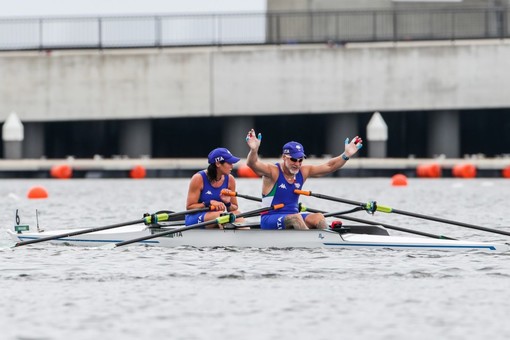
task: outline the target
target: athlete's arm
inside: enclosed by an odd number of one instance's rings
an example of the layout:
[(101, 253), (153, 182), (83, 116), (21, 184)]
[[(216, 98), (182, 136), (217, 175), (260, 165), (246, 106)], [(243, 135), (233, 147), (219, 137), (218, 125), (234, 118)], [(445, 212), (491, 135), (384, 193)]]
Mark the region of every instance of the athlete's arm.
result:
[(267, 163), (260, 161), (258, 156), (258, 152), (261, 142), (260, 133), (258, 139), (255, 132), (252, 128), (247, 134), (246, 141), (250, 149), (247, 158), (247, 165), (259, 176), (263, 176), (267, 177), (272, 178), (274, 170), (271, 169), (277, 167), (273, 164)]
[(199, 203), (200, 193), (203, 187), (203, 182), (202, 177), (199, 173), (195, 173), (192, 177), (190, 181), (186, 203), (186, 210), (204, 208), (204, 203)]
[(345, 141), (345, 148), (344, 152), (340, 155), (336, 157), (331, 159), (325, 163), (318, 165), (304, 165), (302, 168), (302, 172), (305, 179), (308, 177), (318, 177), (326, 175), (331, 173), (339, 169), (346, 164), (349, 158), (356, 154), (362, 146), (362, 140), (359, 136), (355, 136), (350, 143), (348, 137)]

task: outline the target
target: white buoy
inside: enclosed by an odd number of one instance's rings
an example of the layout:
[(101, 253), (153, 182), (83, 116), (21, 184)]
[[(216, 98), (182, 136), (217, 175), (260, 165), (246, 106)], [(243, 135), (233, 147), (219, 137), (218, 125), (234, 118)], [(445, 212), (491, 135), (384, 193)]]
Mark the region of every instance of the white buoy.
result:
[(23, 125), (21, 121), (15, 112), (11, 112), (5, 121), (2, 127), (2, 136), (4, 148), (4, 159), (22, 159), (22, 145), (24, 138), (24, 129)]
[(368, 157), (375, 158), (382, 158), (386, 157), (386, 147), (388, 136), (388, 128), (382, 116), (379, 112), (375, 112), (372, 116), (367, 126), (368, 153)]

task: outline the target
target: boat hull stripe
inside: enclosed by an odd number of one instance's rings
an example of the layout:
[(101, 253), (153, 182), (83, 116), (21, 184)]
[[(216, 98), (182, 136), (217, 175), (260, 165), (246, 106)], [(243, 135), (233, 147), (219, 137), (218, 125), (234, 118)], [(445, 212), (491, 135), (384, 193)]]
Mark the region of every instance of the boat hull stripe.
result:
[(382, 244), (360, 243), (322, 243), (326, 246), (351, 247), (380, 247), (385, 248), (383, 247), (392, 248), (431, 248), (446, 249), (450, 248), (459, 249), (481, 249), (496, 250), (495, 246), (471, 245), (433, 245), (429, 244), (429, 245), (423, 244), (425, 245), (401, 244)]

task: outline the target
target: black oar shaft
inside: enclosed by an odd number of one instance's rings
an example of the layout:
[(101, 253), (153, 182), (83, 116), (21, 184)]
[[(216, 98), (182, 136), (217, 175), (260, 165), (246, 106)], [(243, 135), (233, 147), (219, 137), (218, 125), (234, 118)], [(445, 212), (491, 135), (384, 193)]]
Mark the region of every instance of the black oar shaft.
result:
[(321, 194), (314, 193), (310, 191), (306, 191), (294, 190), (298, 193), (323, 199), (325, 199), (342, 203), (360, 206), (365, 206), (365, 204), (364, 203), (335, 197)]
[[(130, 244), (147, 240), (164, 236), (197, 228), (200, 228), (211, 224), (224, 223), (221, 219), (228, 216), (221, 216), (213, 220), (207, 221), (200, 223), (179, 228), (141, 237), (120, 242), (115, 244), (117, 247)], [(234, 214), (235, 218), (250, 217), (261, 213), (267, 211), (275, 209), (279, 209), (283, 207), (283, 204), (281, 204), (262, 208), (247, 212), (236, 215)]]
[(255, 201), (262, 202), (262, 198), (258, 197), (251, 196), (247, 195), (240, 195), (238, 196), (246, 199), (254, 200)]
[(251, 200), (260, 202), (263, 200), (259, 197), (252, 196), (240, 194), (237, 192), (231, 190), (225, 189), (224, 189), (220, 192), (224, 195), (235, 197), (235, 196)]
[(162, 232), (161, 232), (146, 236), (142, 236), (137, 238), (124, 241), (115, 244), (116, 247), (122, 246), (143, 241), (172, 234), (188, 230), (195, 228), (199, 228), (205, 226), (217, 223), (216, 219), (204, 222), (193, 225), (183, 227)]
[(385, 228), (403, 232), (414, 234), (426, 237), (438, 239), (455, 240), (455, 238), (448, 237), (448, 236), (433, 234), (425, 232), (418, 231), (413, 229), (413, 230), (388, 224), (371, 221), (356, 218), (349, 216), (340, 216), (341, 218), (352, 221), (360, 223), (365, 223), (373, 225), (379, 225), (385, 227)]
[(428, 216), (416, 213), (409, 212), (401, 210), (392, 209), (392, 213), (409, 216), (417, 218), (430, 220), (442, 223), (450, 224), (464, 227), (479, 230), (503, 235), (510, 236), (510, 232), (508, 232), (501, 230), (494, 229), (462, 222), (445, 219), (432, 216)]
[(82, 234), (111, 229), (119, 227), (132, 225), (144, 222), (144, 219), (134, 220), (134, 221), (116, 224), (84, 230), (80, 230), (72, 232), (59, 234), (60, 235), (55, 235), (41, 238), (29, 240), (19, 242), (14, 245), (14, 247), (22, 246), (47, 241), (63, 238), (80, 235)]
[[(385, 227), (385, 228), (399, 231), (418, 235), (432, 238), (443, 239), (447, 239), (454, 240), (454, 238), (446, 237), (448, 236), (439, 235), (413, 230), (391, 225), (360, 219), (352, 217), (348, 217), (343, 215), (344, 212), (339, 212), (327, 213), (323, 211), (311, 208), (306, 208), (306, 210), (310, 212), (314, 212), (323, 213), (325, 217), (337, 217), (356, 222), (368, 224), (373, 225), (379, 225)], [(261, 201), (261, 198), (256, 197), (247, 195), (243, 195), (236, 192), (232, 192), (232, 195), (239, 197), (248, 199), (256, 201)], [(354, 201), (348, 201), (352, 204), (357, 205), (361, 207), (361, 204)], [(330, 198), (335, 199), (334, 196)]]
[(399, 231), (418, 235), (432, 238), (443, 239), (456, 240), (446, 236), (433, 234), (405, 228), (383, 223), (356, 218), (336, 213), (326, 213), (323, 211), (311, 208), (307, 208), (307, 211), (314, 212), (324, 213), (324, 217), (336, 217), (355, 222), (381, 226), (385, 227), (385, 228)]
[[(505, 231), (471, 224), (462, 222), (445, 219), (406, 211), (395, 209), (388, 207), (384, 207), (384, 210), (377, 210), (380, 211), (397, 214), (423, 219), (430, 220), (442, 223), (450, 224), (478, 230), (510, 236), (510, 232)], [(348, 204), (359, 206), (367, 206), (363, 203), (336, 197), (329, 196), (315, 193), (308, 191), (295, 190), (296, 193), (302, 194), (315, 197)]]
[[(72, 232), (64, 233), (57, 235), (49, 236), (41, 238), (23, 241), (16, 243), (14, 247), (22, 246), (47, 241), (74, 236), (105, 230), (126, 226), (147, 222), (147, 219), (152, 219), (152, 217), (144, 217), (144, 218), (132, 221), (121, 223), (114, 224), (105, 226), (92, 228), (79, 230)], [(215, 209), (207, 206), (206, 208), (192, 209), (184, 211), (172, 213), (159, 214), (167, 220), (172, 217), (181, 216), (186, 214), (199, 212), (213, 210)]]

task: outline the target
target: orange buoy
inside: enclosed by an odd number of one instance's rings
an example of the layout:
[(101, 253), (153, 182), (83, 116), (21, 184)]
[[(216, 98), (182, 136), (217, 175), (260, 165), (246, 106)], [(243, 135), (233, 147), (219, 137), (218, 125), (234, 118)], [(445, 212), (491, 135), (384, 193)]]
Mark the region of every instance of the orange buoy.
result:
[(133, 179), (142, 179), (146, 177), (146, 170), (143, 166), (139, 165), (136, 165), (136, 166), (132, 168), (129, 174), (129, 177)]
[(240, 165), (237, 170), (237, 173), (238, 177), (247, 178), (259, 178), (259, 177), (251, 168), (246, 165)]
[(437, 163), (432, 163), (430, 164), (422, 164), (417, 166), (416, 171), (418, 177), (425, 178), (438, 178), (442, 176), (442, 170), (441, 166)]
[(61, 164), (59, 165), (55, 165), (51, 167), (50, 172), (51, 177), (59, 179), (68, 179), (72, 177), (73, 170), (72, 170), (71, 166), (70, 166), (66, 164)]
[(505, 167), (502, 171), (502, 176), (505, 178), (510, 178), (510, 166)]
[(463, 164), (459, 164), (455, 165), (452, 169), (452, 173), (454, 177), (463, 178), (475, 178), (477, 174), (477, 171), (476, 166), (470, 163), (467, 163)]
[(407, 186), (408, 183), (407, 178), (405, 175), (401, 174), (396, 174), (392, 176), (392, 185), (395, 186)]
[(36, 186), (29, 189), (27, 196), (30, 199), (44, 199), (48, 197), (48, 193), (46, 189), (44, 187), (40, 186)]

